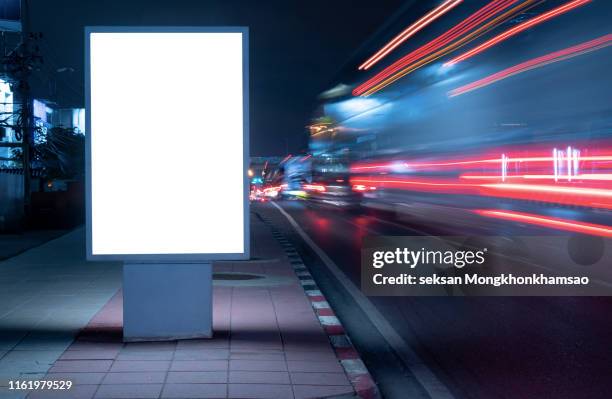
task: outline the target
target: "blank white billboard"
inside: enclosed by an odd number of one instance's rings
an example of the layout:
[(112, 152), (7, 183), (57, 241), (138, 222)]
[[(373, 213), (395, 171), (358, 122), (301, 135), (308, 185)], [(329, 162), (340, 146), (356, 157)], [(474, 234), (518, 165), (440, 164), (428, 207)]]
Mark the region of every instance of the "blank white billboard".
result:
[(242, 28), (199, 29), (145, 28), (86, 28), (87, 67), (86, 71), (88, 159), (88, 256), (92, 258), (149, 260), (154, 259), (240, 259), (248, 256), (247, 169), (248, 115), (247, 31)]

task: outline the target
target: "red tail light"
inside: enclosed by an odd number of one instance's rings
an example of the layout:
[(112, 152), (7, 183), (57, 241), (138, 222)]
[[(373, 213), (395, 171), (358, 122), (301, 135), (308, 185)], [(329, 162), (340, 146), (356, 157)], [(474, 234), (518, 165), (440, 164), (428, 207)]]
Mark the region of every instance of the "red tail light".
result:
[(352, 190), (357, 192), (361, 192), (372, 191), (376, 190), (376, 187), (374, 186), (368, 186), (361, 184), (356, 184), (352, 186)]
[(324, 185), (318, 184), (305, 184), (304, 183), (303, 188), (305, 191), (311, 191), (324, 192), (326, 191), (326, 187)]

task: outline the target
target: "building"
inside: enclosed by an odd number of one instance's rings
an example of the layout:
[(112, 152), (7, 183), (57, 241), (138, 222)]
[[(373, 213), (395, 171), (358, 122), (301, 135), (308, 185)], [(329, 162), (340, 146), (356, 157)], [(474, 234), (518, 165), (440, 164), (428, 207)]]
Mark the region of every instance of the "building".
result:
[(54, 126), (75, 129), (75, 131), (81, 134), (85, 134), (85, 108), (61, 108), (56, 111), (54, 115), (53, 122)]

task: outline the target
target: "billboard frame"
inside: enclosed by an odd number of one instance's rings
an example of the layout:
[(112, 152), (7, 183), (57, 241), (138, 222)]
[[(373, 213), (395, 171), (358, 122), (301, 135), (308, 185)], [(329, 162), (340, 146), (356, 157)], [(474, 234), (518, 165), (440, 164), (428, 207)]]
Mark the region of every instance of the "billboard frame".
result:
[[(249, 98), (250, 93), (249, 78), (249, 28), (245, 26), (234, 26), (214, 27), (192, 26), (86, 26), (84, 30), (85, 48), (85, 61), (84, 65), (85, 85), (85, 172), (86, 260), (91, 261), (122, 261), (128, 263), (206, 263), (218, 260), (246, 260), (250, 258), (249, 185), (248, 169), (249, 165), (249, 145), (250, 117)], [(242, 54), (243, 120), (243, 245), (244, 252), (240, 253), (140, 254), (94, 254), (92, 244), (92, 213), (91, 122), (90, 39), (91, 33), (240, 33), (242, 37)]]

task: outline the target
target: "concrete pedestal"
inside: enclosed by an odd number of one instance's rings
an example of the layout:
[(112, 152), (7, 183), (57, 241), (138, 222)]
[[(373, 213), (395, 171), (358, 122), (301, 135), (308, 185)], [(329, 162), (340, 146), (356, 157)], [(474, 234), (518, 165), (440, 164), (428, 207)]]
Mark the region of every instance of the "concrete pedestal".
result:
[(124, 341), (158, 341), (193, 338), (212, 338), (212, 267), (211, 263), (191, 264), (163, 264), (125, 263), (123, 269), (123, 329)]

